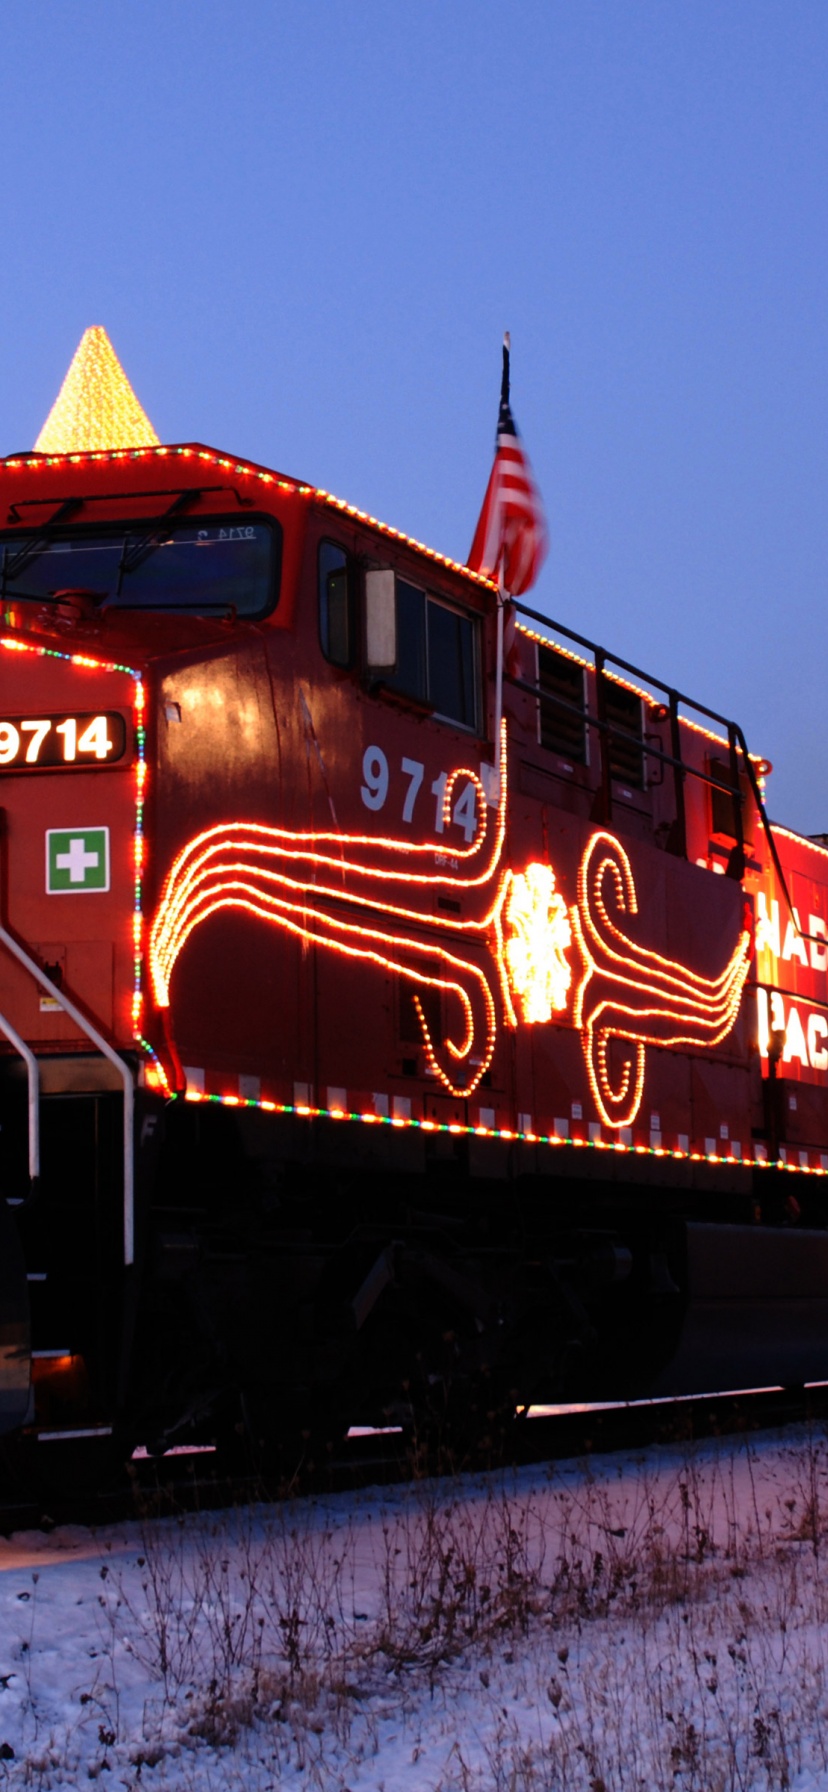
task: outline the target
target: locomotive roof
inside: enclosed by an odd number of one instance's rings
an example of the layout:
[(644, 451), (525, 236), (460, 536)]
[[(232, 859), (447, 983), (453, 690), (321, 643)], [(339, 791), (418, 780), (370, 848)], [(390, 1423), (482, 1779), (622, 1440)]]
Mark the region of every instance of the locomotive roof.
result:
[[(184, 443), (76, 451), (53, 454), (29, 449), (0, 458), (0, 476), (24, 470), (34, 472), (46, 469), (143, 463), (147, 465), (174, 458), (202, 463), (305, 500), (318, 503), (343, 516), (363, 524), (387, 539), (414, 550), (433, 564), (462, 577), (481, 590), (496, 596), (496, 582), (350, 503), (311, 483), (291, 478), (262, 464), (230, 455), (210, 445), (194, 441)], [(605, 675), (613, 682), (626, 687), (646, 701), (652, 701), (651, 692), (607, 666)], [(684, 715), (681, 724), (726, 747), (727, 739)], [(545, 642), (586, 668), (590, 662), (558, 640)], [(545, 639), (524, 621), (517, 622), (521, 633), (542, 643)], [(824, 852), (806, 837), (802, 842)], [(749, 755), (757, 763), (761, 763), (761, 755)], [(556, 624), (550, 619), (548, 628), (553, 631)]]
[(242, 460), (199, 442), (51, 454), (28, 450), (0, 458), (0, 472), (24, 469), (35, 471), (44, 468), (126, 463), (144, 463), (177, 457), (198, 461), (301, 497), (316, 501), (349, 518), (367, 525), (388, 539), (412, 548), (435, 564), (461, 575), (482, 589), (495, 593), (498, 587), (490, 578), (472, 571), (468, 566), (438, 552), (426, 544), (329, 492), (310, 483), (289, 478), (277, 471), (248, 460)]

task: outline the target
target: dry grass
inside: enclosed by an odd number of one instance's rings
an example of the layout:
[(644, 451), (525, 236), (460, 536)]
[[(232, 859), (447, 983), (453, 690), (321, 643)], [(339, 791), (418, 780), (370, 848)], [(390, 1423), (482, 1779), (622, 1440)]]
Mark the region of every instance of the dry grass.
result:
[[(137, 1566), (101, 1569), (101, 1680), (88, 1696), (83, 1722), (98, 1727), (100, 1772), (118, 1763), (123, 1786), (187, 1784), (180, 1752), (201, 1763), (200, 1787), (294, 1783), (324, 1789), (378, 1782), (372, 1757), (389, 1736), (404, 1739), (414, 1787), (441, 1792), (738, 1792), (789, 1788), (807, 1770), (828, 1776), (828, 1601), (820, 1563), (828, 1519), (828, 1453), (821, 1433), (775, 1453), (773, 1474), (749, 1447), (688, 1457), (667, 1471), (649, 1461), (505, 1482), (424, 1483), (339, 1525), (306, 1505), (146, 1526)], [(0, 1762), (0, 1780), (55, 1787), (53, 1753), (34, 1735), (27, 1768)], [(140, 1739), (125, 1731), (119, 1686), (127, 1665), (150, 1686)]]

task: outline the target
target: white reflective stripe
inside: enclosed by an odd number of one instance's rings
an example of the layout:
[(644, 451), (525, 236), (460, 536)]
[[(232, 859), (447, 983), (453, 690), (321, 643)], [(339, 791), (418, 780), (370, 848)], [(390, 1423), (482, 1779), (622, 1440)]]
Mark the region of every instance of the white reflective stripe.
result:
[(350, 1427), (347, 1433), (347, 1439), (351, 1440), (360, 1438), (379, 1437), (389, 1435), (401, 1435), (404, 1427), (397, 1425), (381, 1426), (377, 1427), (357, 1425)]
[(59, 1441), (70, 1441), (82, 1439), (112, 1436), (114, 1427), (102, 1425), (94, 1427), (38, 1432), (36, 1440), (40, 1443)]
[(217, 1454), (217, 1448), (216, 1444), (188, 1444), (175, 1446), (156, 1454), (152, 1453), (143, 1445), (137, 1446), (132, 1452), (130, 1460), (135, 1461), (158, 1461), (173, 1457), (187, 1457), (196, 1455)]

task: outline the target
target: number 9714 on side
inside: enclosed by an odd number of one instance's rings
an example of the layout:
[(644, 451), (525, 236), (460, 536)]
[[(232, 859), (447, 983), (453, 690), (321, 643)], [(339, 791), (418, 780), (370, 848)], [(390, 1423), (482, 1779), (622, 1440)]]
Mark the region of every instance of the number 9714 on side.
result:
[(81, 768), (112, 763), (122, 758), (126, 749), (126, 727), (124, 717), (117, 712), (43, 716), (34, 715), (0, 719), (0, 771), (21, 771), (33, 769)]

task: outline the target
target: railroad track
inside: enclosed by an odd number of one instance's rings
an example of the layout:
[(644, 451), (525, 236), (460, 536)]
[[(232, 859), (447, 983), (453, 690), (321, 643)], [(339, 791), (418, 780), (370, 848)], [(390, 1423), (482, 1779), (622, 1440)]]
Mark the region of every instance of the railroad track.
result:
[(91, 1526), (309, 1495), (347, 1491), (371, 1485), (398, 1484), (430, 1474), (447, 1476), (542, 1461), (563, 1461), (601, 1453), (739, 1435), (806, 1422), (828, 1424), (828, 1385), (803, 1389), (775, 1389), (646, 1402), (533, 1409), (518, 1417), (503, 1440), (482, 1439), (477, 1447), (458, 1452), (446, 1438), (425, 1443), (403, 1429), (357, 1430), (336, 1445), (303, 1455), (286, 1472), (264, 1474), (240, 1462), (229, 1467), (215, 1448), (203, 1445), (182, 1446), (159, 1457), (137, 1452), (123, 1464), (95, 1462), (94, 1445), (84, 1454), (80, 1469), (64, 1443), (50, 1446), (54, 1453), (37, 1485), (23, 1483), (21, 1463), (9, 1465), (9, 1446), (0, 1465), (0, 1535), (73, 1523)]

